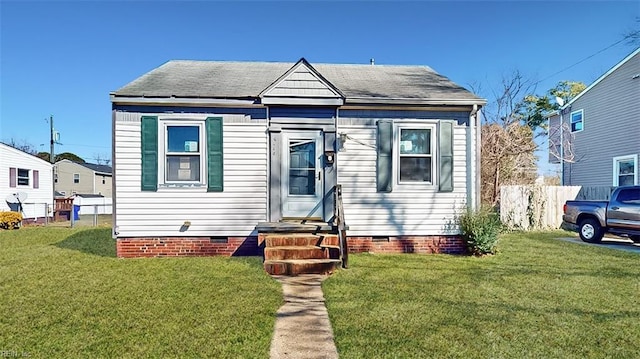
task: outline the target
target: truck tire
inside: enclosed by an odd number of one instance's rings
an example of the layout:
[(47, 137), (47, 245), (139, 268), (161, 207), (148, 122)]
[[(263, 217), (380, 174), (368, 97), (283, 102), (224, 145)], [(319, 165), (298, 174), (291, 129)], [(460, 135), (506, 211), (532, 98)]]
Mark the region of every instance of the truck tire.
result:
[(581, 239), (585, 242), (592, 243), (598, 243), (601, 241), (604, 234), (602, 228), (597, 220), (593, 218), (586, 218), (580, 222), (579, 227), (579, 235)]

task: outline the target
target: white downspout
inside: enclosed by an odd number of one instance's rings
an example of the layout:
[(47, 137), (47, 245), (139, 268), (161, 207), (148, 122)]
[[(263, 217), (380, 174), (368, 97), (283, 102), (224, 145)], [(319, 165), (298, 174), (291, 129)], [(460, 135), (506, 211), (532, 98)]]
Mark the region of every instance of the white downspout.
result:
[(476, 145), (475, 143), (476, 151), (476, 174), (477, 172), (476, 181), (476, 199), (475, 208), (478, 209), (481, 205), (481, 158), (482, 144), (481, 140), (482, 136), (481, 134), (482, 122), (481, 117), (482, 113), (479, 109), (475, 117), (475, 121), (476, 131), (475, 137)]
[[(468, 132), (466, 138), (466, 144), (467, 180), (467, 206), (474, 209), (477, 208), (480, 180), (479, 179), (480, 170), (479, 161), (480, 153), (478, 149), (479, 136), (477, 123), (478, 115), (478, 105), (474, 104), (469, 116), (469, 121)], [(474, 154), (473, 149), (476, 148), (475, 161), (474, 160)]]
[(338, 161), (338, 154), (340, 151), (343, 144), (340, 142), (339, 121), (339, 108), (336, 108), (335, 115), (335, 137), (336, 135), (334, 146), (335, 153), (334, 156), (334, 168), (336, 175), (336, 184), (340, 184), (338, 168), (339, 166)]

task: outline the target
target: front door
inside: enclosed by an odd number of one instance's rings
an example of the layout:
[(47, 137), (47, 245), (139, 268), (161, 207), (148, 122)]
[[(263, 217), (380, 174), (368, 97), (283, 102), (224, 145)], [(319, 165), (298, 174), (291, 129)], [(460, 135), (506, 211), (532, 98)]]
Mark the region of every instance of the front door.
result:
[(282, 183), (281, 187), (282, 209), (282, 216), (292, 218), (323, 218), (323, 175), (322, 171), (323, 139), (321, 131), (282, 131), (283, 146), (282, 171), (281, 175)]

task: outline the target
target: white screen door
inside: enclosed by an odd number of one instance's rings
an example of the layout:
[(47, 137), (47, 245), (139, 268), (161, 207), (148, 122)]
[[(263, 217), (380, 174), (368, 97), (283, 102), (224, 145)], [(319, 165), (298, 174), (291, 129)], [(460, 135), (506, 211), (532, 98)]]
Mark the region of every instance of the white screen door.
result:
[(323, 179), (322, 166), (323, 144), (321, 131), (283, 131), (282, 183), (281, 189), (282, 207), (282, 217), (312, 218), (322, 218), (323, 210), (322, 204), (323, 192)]

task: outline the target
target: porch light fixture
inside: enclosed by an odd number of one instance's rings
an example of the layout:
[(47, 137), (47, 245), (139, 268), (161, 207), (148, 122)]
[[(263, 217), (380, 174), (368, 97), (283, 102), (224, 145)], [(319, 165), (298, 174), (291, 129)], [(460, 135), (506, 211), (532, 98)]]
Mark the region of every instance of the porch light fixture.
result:
[(191, 224), (191, 222), (189, 221), (184, 221), (184, 222), (181, 227), (180, 226), (179, 232), (184, 232), (188, 230)]

